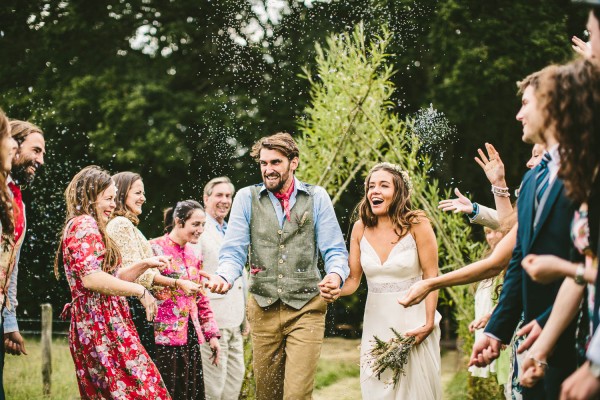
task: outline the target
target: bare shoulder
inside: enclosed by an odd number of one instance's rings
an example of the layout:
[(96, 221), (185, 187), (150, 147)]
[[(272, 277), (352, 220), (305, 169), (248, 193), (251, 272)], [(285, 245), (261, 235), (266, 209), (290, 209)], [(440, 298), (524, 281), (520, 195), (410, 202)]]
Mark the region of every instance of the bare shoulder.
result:
[(352, 237), (361, 237), (364, 233), (365, 227), (363, 222), (359, 218), (353, 225), (352, 233)]
[(412, 223), (410, 228), (410, 232), (416, 237), (420, 235), (429, 235), (433, 232), (433, 228), (429, 219), (424, 211), (418, 210), (415, 215), (416, 217)]

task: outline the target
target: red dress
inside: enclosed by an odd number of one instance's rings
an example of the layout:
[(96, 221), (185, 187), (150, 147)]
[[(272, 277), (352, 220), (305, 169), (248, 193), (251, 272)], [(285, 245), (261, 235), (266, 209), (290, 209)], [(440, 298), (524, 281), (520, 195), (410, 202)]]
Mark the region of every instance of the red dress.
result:
[(70, 349), (74, 361), (81, 398), (88, 399), (170, 399), (159, 372), (143, 347), (133, 324), (125, 297), (106, 295), (84, 289), (82, 282), (82, 277), (101, 270), (105, 249), (96, 221), (90, 216), (78, 216), (69, 222), (63, 240), (63, 254), (65, 271), (70, 287), (73, 300), (71, 304), (71, 320), (69, 337)]

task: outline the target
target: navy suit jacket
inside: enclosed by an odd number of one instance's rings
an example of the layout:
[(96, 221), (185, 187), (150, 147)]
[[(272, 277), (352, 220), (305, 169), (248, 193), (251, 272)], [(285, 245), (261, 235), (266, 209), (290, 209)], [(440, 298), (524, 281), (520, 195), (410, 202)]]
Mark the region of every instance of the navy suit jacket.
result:
[[(539, 166), (525, 174), (517, 203), (518, 211), (518, 227), (516, 245), (508, 267), (498, 305), (484, 331), (498, 337), (505, 345), (510, 342), (523, 313), (525, 324), (535, 318), (543, 328), (548, 318), (563, 279), (547, 284), (535, 283), (521, 266), (522, 259), (529, 254), (550, 254), (569, 260), (573, 249), (570, 234), (570, 227), (574, 211), (573, 203), (565, 196), (563, 182), (557, 177), (549, 188), (548, 196), (540, 215), (538, 223), (534, 229), (535, 210), (534, 201), (536, 185), (535, 179)], [(575, 322), (574, 320), (561, 336), (550, 361), (556, 360), (575, 361)]]

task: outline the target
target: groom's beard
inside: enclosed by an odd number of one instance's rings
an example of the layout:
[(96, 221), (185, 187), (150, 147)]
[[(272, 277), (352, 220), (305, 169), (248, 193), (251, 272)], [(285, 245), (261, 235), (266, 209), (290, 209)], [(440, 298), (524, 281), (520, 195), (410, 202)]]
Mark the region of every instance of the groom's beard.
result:
[[(266, 187), (270, 192), (277, 193), (281, 191), (285, 184), (288, 180), (290, 175), (289, 170), (283, 175), (276, 172), (271, 173), (267, 175), (263, 175), (263, 181)], [(279, 178), (274, 182), (272, 182), (267, 179), (268, 177)]]

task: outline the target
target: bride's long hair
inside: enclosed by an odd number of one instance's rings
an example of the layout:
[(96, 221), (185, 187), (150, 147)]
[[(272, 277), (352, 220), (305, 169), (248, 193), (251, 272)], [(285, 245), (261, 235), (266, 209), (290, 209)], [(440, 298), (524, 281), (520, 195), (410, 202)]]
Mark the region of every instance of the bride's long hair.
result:
[(400, 239), (408, 233), (412, 225), (420, 222), (421, 218), (426, 218), (424, 211), (412, 208), (411, 197), (412, 186), (407, 172), (403, 170), (398, 166), (387, 162), (379, 163), (372, 167), (365, 181), (364, 191), (364, 195), (358, 206), (358, 217), (366, 227), (376, 227), (378, 218), (373, 212), (367, 196), (370, 182), (372, 175), (377, 171), (383, 170), (391, 174), (394, 187), (394, 194), (390, 205), (387, 212), (394, 226), (394, 230)]

